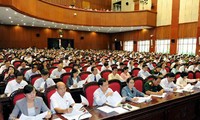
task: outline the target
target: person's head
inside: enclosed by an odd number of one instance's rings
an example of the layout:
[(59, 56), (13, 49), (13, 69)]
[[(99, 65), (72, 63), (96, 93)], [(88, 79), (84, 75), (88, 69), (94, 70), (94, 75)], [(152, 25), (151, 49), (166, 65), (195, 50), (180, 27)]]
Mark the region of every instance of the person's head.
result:
[(134, 81), (132, 77), (128, 78), (126, 81), (127, 85), (131, 90), (134, 86)]
[(57, 82), (56, 87), (58, 94), (63, 97), (65, 93), (67, 88), (66, 89), (66, 85), (62, 82)]
[(9, 67), (11, 63), (10, 60), (6, 60), (5, 62), (5, 66), (8, 68)]
[(120, 62), (120, 68), (123, 69), (124, 65), (124, 63), (122, 62)]
[(160, 77), (155, 77), (157, 78), (152, 80), (154, 86), (158, 86), (160, 83), (162, 78)]
[(109, 66), (108, 62), (105, 62), (104, 65), (107, 69)]
[(98, 72), (98, 71), (97, 67), (93, 67), (92, 66), (91, 71), (95, 76)]
[(26, 85), (23, 90), (25, 95), (27, 99), (27, 100), (32, 101), (33, 101), (36, 95), (36, 93), (35, 89), (32, 85), (28, 84), (30, 85)]
[(76, 69), (72, 69), (71, 73), (71, 77), (72, 77), (76, 78), (78, 75), (78, 70)]
[(169, 82), (173, 82), (175, 78), (175, 74), (173, 73), (168, 73), (167, 78)]
[(124, 67), (123, 70), (123, 72), (127, 73), (128, 71), (128, 67)]
[(19, 71), (16, 75), (16, 82), (19, 83), (23, 80), (23, 74), (20, 72)]
[(11, 74), (14, 74), (15, 70), (16, 69), (12, 66), (9, 66), (8, 68), (8, 72), (9, 70)]
[(177, 64), (173, 66), (175, 67), (174, 68), (178, 70), (180, 67), (180, 66), (181, 65)]
[(148, 66), (145, 64), (143, 64), (142, 68), (145, 72), (146, 71), (148, 70)]
[(182, 72), (180, 76), (185, 79), (186, 78), (188, 77), (188, 73), (186, 72)]
[(46, 80), (49, 76), (49, 71), (45, 70), (42, 70), (41, 73), (43, 79)]
[(114, 75), (117, 74), (118, 71), (117, 67), (113, 67), (112, 70), (112, 72)]
[(158, 66), (155, 68), (156, 72), (160, 72), (161, 71), (161, 67), (159, 66)]
[(73, 69), (77, 69), (78, 70), (79, 69), (79, 65), (77, 64), (73, 64)]
[(38, 65), (36, 64), (32, 64), (32, 68), (31, 66), (32, 70), (33, 73), (37, 71), (38, 69)]
[(98, 84), (102, 91), (106, 91), (108, 89), (109, 85), (107, 80), (103, 78), (100, 78), (98, 82)]
[(47, 61), (44, 60), (42, 63), (42, 66), (47, 66)]
[(26, 62), (24, 61), (22, 61), (21, 64), (22, 67), (26, 67)]
[(57, 65), (58, 71), (61, 71), (63, 69), (63, 65), (61, 63)]

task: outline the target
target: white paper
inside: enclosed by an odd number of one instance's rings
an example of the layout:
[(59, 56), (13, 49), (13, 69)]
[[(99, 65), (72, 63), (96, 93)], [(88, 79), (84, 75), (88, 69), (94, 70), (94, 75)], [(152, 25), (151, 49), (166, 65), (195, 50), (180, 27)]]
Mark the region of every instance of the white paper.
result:
[(187, 84), (184, 88), (180, 88), (175, 91), (176, 92), (183, 93), (184, 91), (189, 92), (193, 92), (193, 90), (194, 86), (190, 84)]
[(114, 107), (117, 107), (121, 102), (123, 100), (119, 93), (116, 91), (112, 93), (114, 94), (113, 95), (108, 97), (107, 98), (107, 104)]
[(74, 110), (70, 113), (68, 113), (62, 114), (62, 116), (69, 120), (79, 120), (89, 118), (92, 116), (86, 109), (86, 111), (82, 111), (73, 109)]
[(86, 80), (82, 80), (77, 83), (77, 84), (79, 88), (82, 88), (83, 86), (84, 83), (85, 85)]
[(83, 103), (85, 105), (89, 106), (89, 102), (88, 101), (84, 96), (80, 95), (81, 99), (81, 103)]
[(36, 116), (27, 116), (23, 114), (22, 113), (19, 119), (22, 120), (43, 120), (43, 118), (45, 118), (48, 113), (48, 111), (44, 112), (40, 114), (39, 114)]
[(76, 103), (73, 105), (73, 109), (76, 110), (80, 110), (83, 106), (83, 104), (81, 103)]
[(193, 86), (200, 89), (200, 81), (199, 81)]
[(55, 120), (63, 120), (60, 118), (54, 118), (56, 119), (52, 119)]
[(149, 102), (153, 99), (150, 98), (152, 97), (150, 96), (146, 97), (135, 97), (139, 99), (138, 100), (133, 102), (138, 103)]
[(139, 108), (139, 107), (131, 105), (127, 103), (126, 104), (122, 104), (122, 108), (127, 109), (131, 111), (133, 111), (141, 108)]
[(115, 110), (111, 107), (107, 106), (101, 106), (103, 107), (98, 107), (97, 109), (106, 113), (109, 113), (114, 111)]
[(164, 98), (167, 94), (168, 93), (164, 93), (161, 95), (149, 95), (155, 97)]

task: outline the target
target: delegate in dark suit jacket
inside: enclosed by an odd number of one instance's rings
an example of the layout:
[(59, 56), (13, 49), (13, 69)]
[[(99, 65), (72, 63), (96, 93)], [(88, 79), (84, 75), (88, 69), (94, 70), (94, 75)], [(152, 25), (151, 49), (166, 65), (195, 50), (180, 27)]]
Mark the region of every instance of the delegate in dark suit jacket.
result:
[[(28, 110), (27, 103), (27, 99), (26, 97), (22, 99), (17, 101), (15, 106), (11, 114), (10, 115), (9, 120), (12, 120), (16, 118), (22, 114), (22, 113), (27, 116), (28, 116)], [(41, 97), (36, 97), (34, 101), (35, 109), (36, 115), (40, 114), (42, 112), (50, 111), (46, 105)]]
[[(67, 84), (68, 88), (72, 86), (74, 84), (73, 81), (72, 77), (69, 77), (67, 81)], [(81, 79), (78, 75), (77, 80), (77, 84), (80, 80), (81, 82)]]

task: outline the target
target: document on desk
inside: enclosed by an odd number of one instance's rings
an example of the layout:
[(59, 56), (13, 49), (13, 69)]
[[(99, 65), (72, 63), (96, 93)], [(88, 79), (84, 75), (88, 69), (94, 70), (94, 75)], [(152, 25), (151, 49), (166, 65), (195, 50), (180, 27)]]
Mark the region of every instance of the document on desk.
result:
[(187, 84), (184, 88), (180, 88), (173, 92), (183, 93), (184, 91), (187, 92), (193, 92), (193, 90), (194, 86), (190, 84)]
[(121, 107), (117, 107), (113, 109), (115, 110), (114, 111), (118, 113), (119, 114), (125, 113), (129, 111)]
[(130, 111), (132, 111), (140, 109), (139, 107), (131, 105), (132, 104), (124, 103), (126, 104), (122, 104), (122, 108), (126, 109)]
[(135, 97), (139, 99), (138, 100), (133, 102), (137, 103), (150, 102), (152, 100), (151, 96), (147, 96), (149, 97)]
[(83, 111), (82, 112), (79, 108), (79, 110), (74, 108), (71, 113), (68, 113), (62, 114), (62, 116), (69, 120), (79, 120), (89, 118), (92, 116), (87, 110)]
[(98, 107), (97, 109), (106, 113), (109, 113), (114, 111), (115, 110), (111, 107), (104, 105), (106, 106)]
[(164, 98), (167, 94), (168, 93), (164, 93), (161, 95), (149, 95), (155, 97)]
[(22, 120), (43, 120), (43, 118), (45, 118), (48, 113), (48, 111), (45, 112), (35, 116), (27, 116), (23, 114), (22, 113), (19, 119)]
[(200, 89), (200, 81), (199, 81), (193, 86), (196, 88)]
[(80, 95), (81, 99), (81, 103), (85, 104), (85, 105), (89, 106), (89, 102), (88, 101), (84, 96)]
[(108, 97), (107, 98), (107, 103), (105, 103), (111, 106), (116, 107), (121, 103), (122, 99), (123, 100), (119, 93), (116, 91), (112, 93), (114, 94), (113, 95)]
[(82, 88), (84, 86), (82, 85), (86, 83), (86, 80), (82, 80), (77, 83), (77, 84), (79, 88)]

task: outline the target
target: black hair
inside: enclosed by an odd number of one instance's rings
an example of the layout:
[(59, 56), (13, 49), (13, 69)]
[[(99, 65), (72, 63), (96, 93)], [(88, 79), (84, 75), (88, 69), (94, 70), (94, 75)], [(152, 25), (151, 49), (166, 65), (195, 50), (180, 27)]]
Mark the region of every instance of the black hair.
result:
[(186, 76), (188, 76), (188, 73), (184, 72), (183, 72), (179, 75), (183, 78)]
[(96, 67), (97, 66), (95, 66), (91, 68), (92, 73)]
[(42, 75), (48, 75), (49, 73), (49, 71), (48, 70), (44, 70), (44, 68), (41, 72)]
[(128, 66), (124, 67), (122, 71), (125, 72), (123, 71), (130, 69), (127, 67)]
[(112, 67), (112, 71), (118, 68), (116, 67)]
[(148, 67), (147, 64), (143, 64), (142, 67), (142, 68), (147, 67)]
[(108, 66), (108, 62), (106, 62), (105, 61), (104, 66)]
[(24, 95), (25, 94), (31, 93), (34, 89), (35, 88), (31, 85), (29, 84), (25, 86), (23, 90), (24, 91)]
[(98, 85), (101, 86), (102, 86), (105, 81), (106, 83), (106, 79), (102, 78), (101, 77), (98, 81)]
[(36, 64), (32, 64), (31, 67), (32, 69), (36, 67), (36, 65), (38, 69), (38, 65)]
[(167, 77), (175, 77), (175, 74), (170, 72), (170, 73), (167, 74)]
[(78, 70), (76, 69), (72, 69), (71, 73), (71, 77), (75, 77), (74, 76), (73, 74), (78, 72)]
[(131, 77), (129, 77), (126, 81), (127, 84), (128, 82), (129, 84), (130, 80), (135, 80)]
[(21, 72), (17, 72), (16, 75), (16, 77), (21, 76), (23, 76), (23, 73)]

